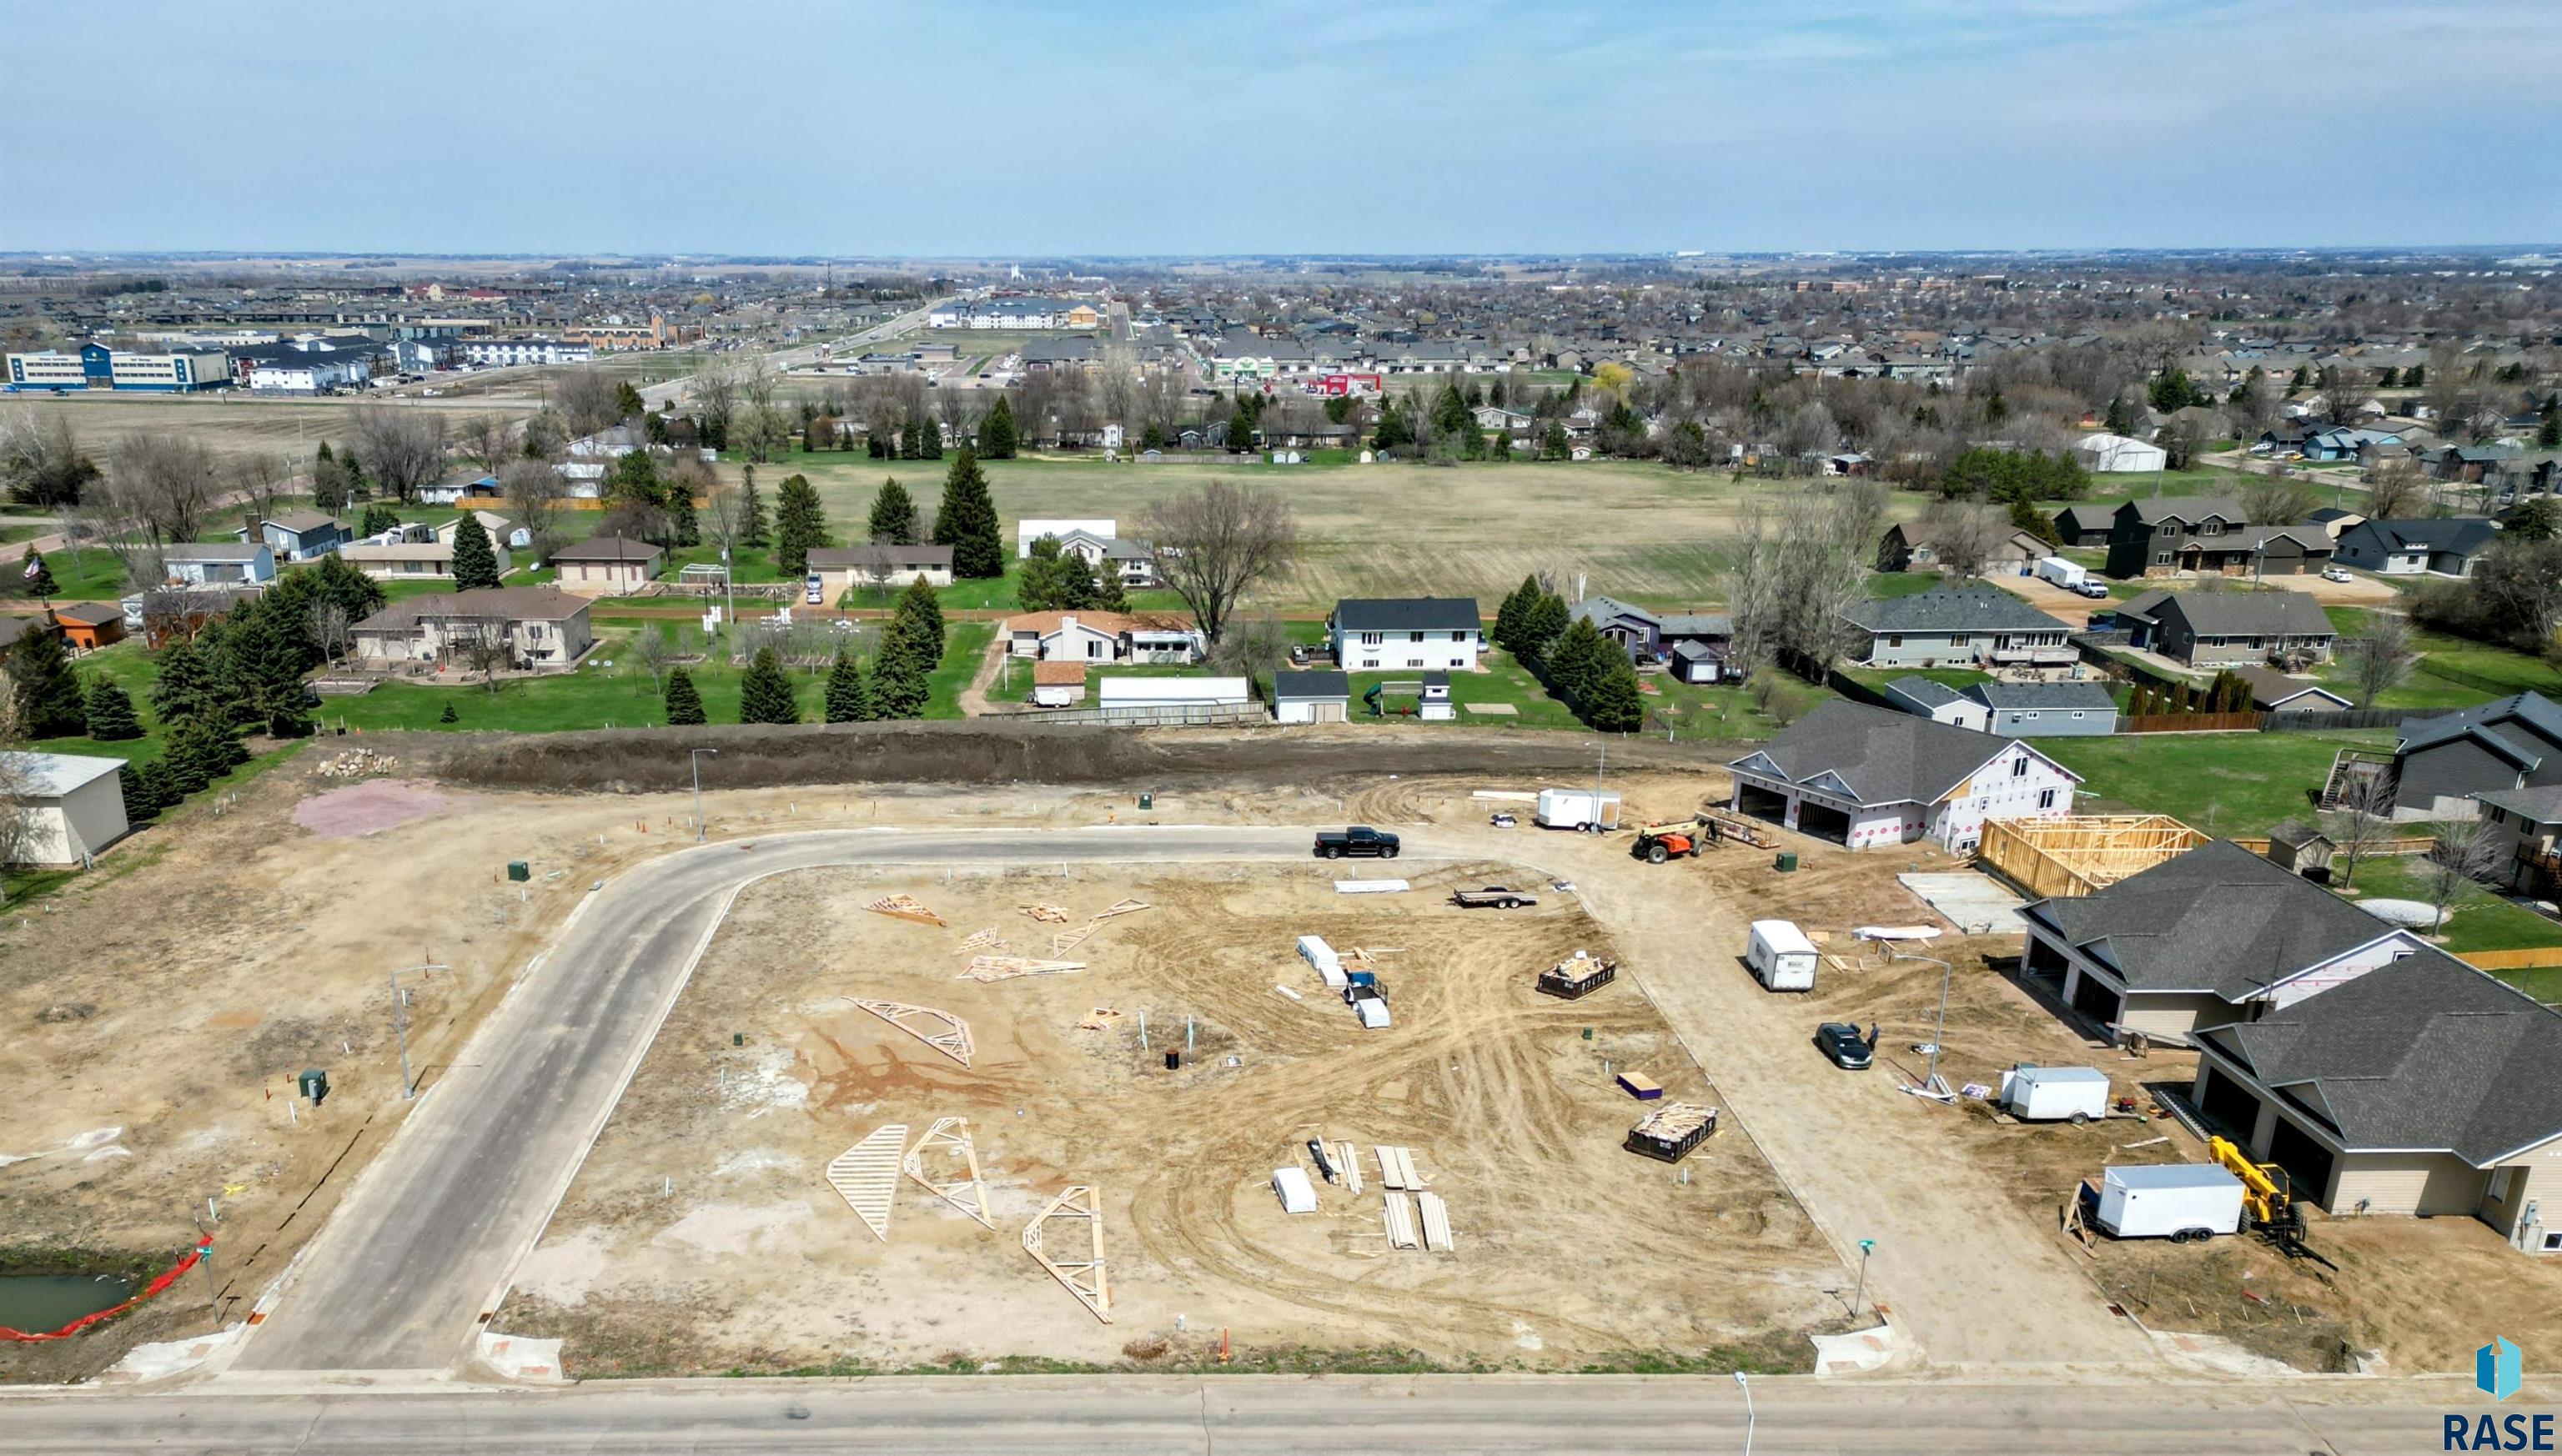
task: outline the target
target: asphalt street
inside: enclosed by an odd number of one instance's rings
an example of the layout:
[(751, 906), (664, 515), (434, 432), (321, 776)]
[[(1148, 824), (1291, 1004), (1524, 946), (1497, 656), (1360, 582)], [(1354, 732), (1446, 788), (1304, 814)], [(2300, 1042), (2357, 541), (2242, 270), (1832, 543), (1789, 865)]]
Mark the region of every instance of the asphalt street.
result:
[(735, 892), (750, 880), (791, 869), (853, 863), (1031, 865), (1114, 859), (1307, 858), (1310, 844), (1306, 829), (1126, 827), (1044, 831), (849, 830), (787, 835), (684, 849), (606, 882), (435, 1084), (298, 1261), (278, 1302), (231, 1363), (237, 1370), (445, 1370), (461, 1363), (604, 1124)]

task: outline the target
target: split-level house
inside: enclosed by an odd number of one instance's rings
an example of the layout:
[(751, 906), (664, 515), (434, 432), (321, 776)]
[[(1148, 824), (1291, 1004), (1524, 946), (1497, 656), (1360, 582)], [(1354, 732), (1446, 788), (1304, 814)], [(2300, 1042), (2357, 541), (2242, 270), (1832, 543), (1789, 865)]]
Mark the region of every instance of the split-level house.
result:
[(1856, 849), (1930, 840), (1957, 854), (1974, 850), (1987, 820), (2069, 816), (2079, 777), (2029, 744), (1918, 716), (1847, 701), (1823, 703), (1752, 753), (1730, 763), (1734, 809)]
[(2113, 611), (2115, 622), (2130, 633), (2131, 644), (2200, 668), (2266, 663), (2272, 660), (2329, 661), (2336, 646), (2337, 631), (2317, 603), (2306, 593), (2280, 591), (2146, 592), (2124, 602)]
[(1002, 628), (1008, 654), (1040, 660), (1076, 660), (1094, 663), (1133, 662), (1187, 663), (1198, 660), (1206, 646), (1201, 633), (1189, 623), (1171, 616), (1094, 611), (1022, 613), (1006, 620)]
[(1715, 682), (1737, 675), (1727, 659), (1733, 634), (1732, 619), (1728, 614), (1661, 614), (1597, 594), (1569, 607), (1569, 620), (1590, 620), (1601, 634), (1621, 646), (1637, 664), (1664, 664), (1679, 681)]
[(508, 587), (413, 596), (394, 603), (353, 626), (352, 637), (358, 660), (383, 665), (402, 662), (455, 662), (483, 643), (505, 645), (511, 666), (522, 668), (563, 668), (573, 665), (593, 644), (589, 602), (550, 587)]
[(1483, 646), (1483, 622), (1475, 599), (1342, 599), (1329, 618), (1330, 648), (1338, 665), (1347, 670), (1414, 669), (1477, 670)]

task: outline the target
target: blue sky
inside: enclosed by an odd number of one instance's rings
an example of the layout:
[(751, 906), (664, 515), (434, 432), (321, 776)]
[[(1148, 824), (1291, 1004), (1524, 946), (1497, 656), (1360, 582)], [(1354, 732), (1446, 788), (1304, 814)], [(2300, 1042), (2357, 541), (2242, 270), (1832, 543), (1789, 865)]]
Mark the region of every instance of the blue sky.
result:
[(654, 2), (68, 4), (0, 0), (0, 248), (958, 255), (2034, 248), (2539, 243), (2562, 239), (2562, 0), (1849, 0), (1607, 5), (1452, 0), (1431, 4)]

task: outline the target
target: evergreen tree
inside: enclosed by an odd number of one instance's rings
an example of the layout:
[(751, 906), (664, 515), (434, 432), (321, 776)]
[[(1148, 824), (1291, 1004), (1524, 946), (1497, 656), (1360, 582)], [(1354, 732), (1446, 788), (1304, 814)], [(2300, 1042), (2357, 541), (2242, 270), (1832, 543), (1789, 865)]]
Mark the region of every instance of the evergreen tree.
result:
[(119, 773), (119, 789), (125, 816), (130, 825), (144, 823), (156, 817), (159, 807), (153, 802), (151, 792), (138, 767), (128, 763)]
[(1378, 421), (1374, 429), (1372, 443), (1375, 450), (1385, 452), (1407, 448), (1414, 443), (1412, 428), (1393, 398), (1382, 400)]
[(763, 547), (769, 543), (769, 530), (766, 512), (755, 478), (754, 465), (742, 466), (740, 544), (749, 547)]
[(678, 667), (670, 671), (664, 691), (665, 718), (668, 726), (700, 726), (707, 722), (699, 691), (684, 668)]
[(176, 807), (182, 802), (183, 796), (166, 761), (165, 756), (142, 766), (137, 777), (155, 815)]
[(941, 460), (944, 451), (941, 428), (930, 419), (920, 416), (917, 422), (918, 440), (918, 459)]
[(963, 449), (949, 469), (934, 529), (934, 542), (954, 548), (954, 575), (961, 579), (998, 579), (1004, 575), (1005, 565), (999, 518), (984, 475), (972, 451)]
[(1602, 668), (1580, 705), (1582, 719), (1596, 731), (1622, 733), (1636, 731), (1643, 723), (1644, 698), (1633, 666), (1622, 651)]
[(359, 531), (362, 536), (376, 536), (399, 527), (401, 523), (395, 510), (387, 504), (369, 504), (364, 512)]
[(21, 585), (26, 594), (43, 601), (49, 601), (59, 590), (58, 584), (42, 554), (30, 550), (23, 572)]
[(304, 681), (303, 637), (297, 624), (286, 622), (283, 613), (252, 609), (235, 613), (235, 622), (225, 637), (226, 653), (247, 699), (250, 722), (261, 723), (269, 734), (282, 739), (308, 736), (312, 730)]
[(2132, 430), (2134, 426), (2132, 410), (2128, 400), (2123, 394), (2109, 400), (2103, 426), (2109, 433), (2122, 435)]
[(2052, 546), (2060, 544), (2060, 537), (2051, 517), (2023, 498), (2012, 500), (2009, 512), (2011, 524), (2016, 528), (2026, 531)]
[(1571, 457), (1571, 447), (1570, 440), (1563, 424), (1552, 421), (1541, 438), (1541, 454), (1543, 458), (1551, 460), (1565, 460)]
[(176, 789), (181, 799), (195, 794), (248, 758), (245, 750), (227, 728), (200, 717), (183, 723), (169, 736), (165, 757)]
[(1126, 613), (1130, 610), (1119, 568), (1110, 561), (1104, 560), (1092, 564), (1092, 586), (1087, 598), (1087, 605), (1096, 610), (1120, 613)]
[[(1054, 536), (1044, 534), (1032, 541), (1018, 569), (1016, 591), (1018, 605), (1026, 612), (1068, 610), (1070, 605), (1061, 580), (1062, 548)], [(1067, 561), (1082, 569), (1082, 560), (1067, 556)]]
[(459, 722), (459, 714), (455, 702), (450, 697), (444, 704), (438, 720), (442, 724), (454, 724)]
[(894, 618), (874, 655), (869, 685), (872, 716), (881, 719), (912, 719), (920, 716), (930, 695), (929, 672), (919, 644), (912, 639), (912, 628), (905, 618)]
[(1606, 654), (1621, 650), (1600, 635), (1589, 617), (1574, 619), (1558, 639), (1546, 664), (1546, 673), (1550, 686), (1579, 710), (1609, 666)]
[(1015, 420), (1007, 395), (1000, 393), (998, 400), (979, 426), (980, 455), (985, 458), (1004, 459), (1015, 457), (1018, 444)]
[(87, 737), (102, 742), (127, 741), (144, 735), (130, 696), (111, 679), (101, 676), (92, 682), (87, 692), (85, 718)]
[(494, 589), (500, 585), (500, 576), (491, 542), (475, 511), (466, 509), (457, 521), (453, 546), (452, 569), (456, 590), (460, 591)]
[(1540, 591), (1534, 577), (1526, 577), (1523, 583), (1506, 596), (1500, 605), (1492, 632), (1494, 644), (1518, 655), (1527, 613)]
[(2167, 414), (2203, 401), (2196, 390), (2184, 370), (2174, 366), (2164, 370), (2153, 381), (2150, 388), (2150, 400), (2157, 413)]
[(1525, 614), (1522, 642), (1515, 650), (1517, 657), (1535, 667), (1539, 666), (1567, 630), (1569, 613), (1565, 603), (1556, 595), (1543, 591)]
[(679, 548), (698, 546), (701, 540), (698, 514), (691, 488), (680, 482), (671, 485), (668, 492), (669, 533), (673, 544)]
[(906, 624), (910, 641), (925, 669), (929, 671), (941, 664), (946, 648), (946, 630), (938, 599), (933, 589), (920, 576), (903, 592), (894, 610), (894, 624)]
[[(1511, 461), (1514, 457), (1514, 448), (1509, 430), (1499, 430), (1493, 433), (1487, 452), (1488, 457), (1498, 461)], [(1691, 423), (1684, 428), (1695, 431), (1700, 427)]]
[(824, 719), (829, 723), (845, 723), (871, 720), (873, 713), (870, 696), (858, 663), (849, 651), (840, 649), (834, 657), (824, 688)]
[(742, 679), (741, 722), (745, 724), (791, 724), (799, 721), (799, 711), (792, 683), (772, 646), (758, 648)]
[(39, 739), (79, 735), (85, 731), (87, 719), (86, 698), (59, 632), (33, 631), (21, 637), (6, 659), (6, 674), (15, 692), (21, 728), (29, 737)]
[(627, 420), (641, 416), (647, 411), (641, 396), (629, 380), (618, 383), (616, 390), (616, 408), (621, 419)]
[(205, 716), (217, 700), (215, 674), (198, 645), (190, 638), (178, 637), (160, 651), (157, 676), (150, 693), (154, 715), (165, 725)]
[(809, 550), (828, 545), (824, 509), (813, 485), (799, 473), (786, 477), (780, 490), (776, 524), (776, 563), (778, 572), (788, 581), (805, 575)]
[(2553, 450), (2562, 447), (2562, 405), (2557, 405), (2556, 400), (2549, 398), (2541, 409), (2537, 440), (2538, 450)]
[(916, 512), (913, 500), (906, 488), (894, 477), (886, 477), (876, 494), (868, 516), (868, 539), (874, 543), (904, 545), (916, 544)]

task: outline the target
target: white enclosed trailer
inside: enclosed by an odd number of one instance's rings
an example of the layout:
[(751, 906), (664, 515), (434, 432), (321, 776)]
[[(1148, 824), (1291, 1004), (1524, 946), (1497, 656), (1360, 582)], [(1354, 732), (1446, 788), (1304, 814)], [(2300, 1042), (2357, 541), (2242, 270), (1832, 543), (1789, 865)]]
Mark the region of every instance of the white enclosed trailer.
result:
[(1619, 822), (1621, 797), (1617, 793), (1559, 789), (1542, 789), (1538, 795), (1535, 821), (1545, 827), (1559, 827), (1575, 829), (1614, 828)]
[(2104, 1117), (2110, 1084), (2105, 1073), (2095, 1068), (2076, 1066), (2021, 1066), (2003, 1073), (2000, 1094), (2002, 1107), (2023, 1121), (2094, 1120)]
[(2104, 1170), (2095, 1221), (2106, 1231), (2121, 1238), (2166, 1237), (2176, 1242), (2239, 1231), (2242, 1219), (2244, 1187), (2235, 1176), (2219, 1166), (2199, 1164), (2111, 1167)]
[(2058, 556), (2040, 558), (2035, 567), (2036, 576), (2057, 586), (2069, 589), (2079, 588), (2088, 577), (2087, 569), (2077, 563)]
[(1813, 991), (1818, 950), (1794, 923), (1776, 919), (1755, 921), (1750, 924), (1746, 962), (1756, 979), (1769, 991)]

